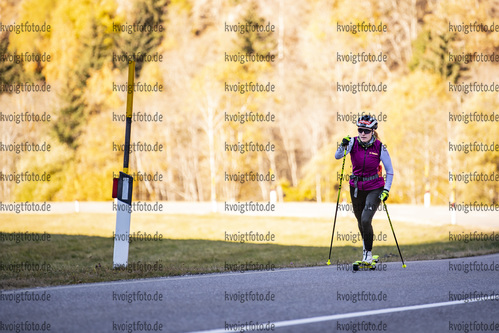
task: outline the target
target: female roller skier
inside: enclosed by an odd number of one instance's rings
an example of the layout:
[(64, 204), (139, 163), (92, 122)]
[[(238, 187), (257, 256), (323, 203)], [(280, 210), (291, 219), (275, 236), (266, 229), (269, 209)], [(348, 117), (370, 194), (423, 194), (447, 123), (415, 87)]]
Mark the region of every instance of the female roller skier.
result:
[[(364, 115), (357, 122), (359, 136), (352, 139), (348, 136), (344, 138), (335, 155), (336, 160), (343, 158), (346, 150), (346, 154), (350, 153), (352, 165), (353, 173), (350, 177), (350, 193), (354, 212), (363, 241), (363, 256), (362, 261), (368, 264), (372, 263), (373, 230), (372, 225), (372, 219), (382, 200), (386, 201), (388, 197), (393, 178), (393, 169), (390, 157), (386, 148), (378, 139), (378, 135), (375, 131), (378, 125), (376, 118), (369, 115)], [(383, 162), (386, 172), (386, 184), (382, 174), (380, 162)]]

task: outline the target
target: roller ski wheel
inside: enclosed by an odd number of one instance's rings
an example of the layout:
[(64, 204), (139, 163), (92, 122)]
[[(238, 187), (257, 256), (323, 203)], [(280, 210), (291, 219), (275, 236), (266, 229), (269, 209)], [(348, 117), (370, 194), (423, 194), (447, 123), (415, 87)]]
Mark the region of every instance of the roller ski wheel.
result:
[(357, 261), (353, 263), (353, 271), (358, 271), (360, 266), (362, 263), (361, 261)]

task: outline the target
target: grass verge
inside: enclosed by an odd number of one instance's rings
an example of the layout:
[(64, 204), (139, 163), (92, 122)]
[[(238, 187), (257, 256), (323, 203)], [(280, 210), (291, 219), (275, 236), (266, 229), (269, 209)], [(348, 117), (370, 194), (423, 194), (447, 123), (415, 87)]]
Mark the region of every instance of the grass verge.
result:
[[(112, 269), (113, 239), (109, 237), (52, 234), (49, 241), (22, 241), (18, 243), (10, 240), (1, 242), (0, 265), (0, 289), (9, 289), (56, 285), (60, 285), (192, 274), (234, 271), (247, 271), (246, 263), (249, 263), (249, 268), (266, 269), (325, 265), (328, 257), (329, 247), (242, 243), (193, 239), (164, 239), (160, 241), (135, 241), (130, 244), (129, 257), (129, 266), (127, 270)], [(499, 252), (499, 242), (486, 241), (462, 242), (451, 242), (442, 240), (414, 244), (402, 245), (401, 249), (405, 261), (449, 258), (480, 255)], [(353, 245), (333, 246), (332, 264), (344, 264), (358, 260), (361, 252), (360, 243)], [(400, 261), (397, 249), (394, 245), (376, 245), (374, 253), (380, 255), (381, 262)]]

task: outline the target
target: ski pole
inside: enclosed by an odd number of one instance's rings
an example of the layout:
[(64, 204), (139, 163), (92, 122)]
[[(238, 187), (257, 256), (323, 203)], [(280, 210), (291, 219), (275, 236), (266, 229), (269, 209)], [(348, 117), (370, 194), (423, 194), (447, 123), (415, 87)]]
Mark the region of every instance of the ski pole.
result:
[(396, 242), (397, 248), (403, 264), (402, 268), (406, 268), (406, 266), (403, 259), (398, 243), (391, 221), (386, 205), (386, 204), (383, 200), (383, 203), (390, 225), (392, 231)]
[(340, 196), (341, 189), (343, 176), (344, 170), (345, 161), (346, 157), (346, 153), (347, 147), (345, 147), (343, 160), (342, 164), (342, 168), (339, 186), (338, 193), (337, 203), (336, 208), (334, 219), (332, 234), (330, 248), (329, 253), (329, 257), (327, 262), (327, 266), (331, 264), (330, 260), (331, 258), (332, 247), (333, 243), (335, 226), (336, 222), (338, 208)]

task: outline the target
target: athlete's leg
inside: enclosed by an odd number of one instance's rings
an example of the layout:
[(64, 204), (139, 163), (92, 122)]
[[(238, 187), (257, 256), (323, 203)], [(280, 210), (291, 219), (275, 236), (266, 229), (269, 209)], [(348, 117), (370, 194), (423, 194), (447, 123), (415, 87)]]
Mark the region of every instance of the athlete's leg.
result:
[(365, 192), (367, 192), (365, 203), (361, 215), (361, 222), (363, 233), (364, 244), (367, 251), (372, 251), (373, 240), (373, 236), (372, 219), (377, 210), (379, 206), (381, 201), (379, 198), (379, 196), (383, 190), (383, 187)]
[(363, 252), (361, 261), (365, 259), (366, 250), (365, 252), (364, 232), (362, 222), (361, 224), (362, 218), (362, 213), (364, 209), (368, 192), (366, 191), (358, 191), (357, 196), (355, 199), (354, 194), (355, 188), (352, 186), (350, 186), (350, 191), (353, 209), (354, 214), (357, 220), (358, 224), (359, 231), (363, 240)]
[(354, 193), (355, 189), (353, 186), (350, 186), (350, 191), (353, 209), (354, 214), (358, 222), (358, 227), (361, 234), (363, 237), (363, 230), (361, 221), (362, 215), (366, 200), (366, 195), (365, 191), (361, 191), (359, 190), (357, 194), (357, 198), (354, 197)]

